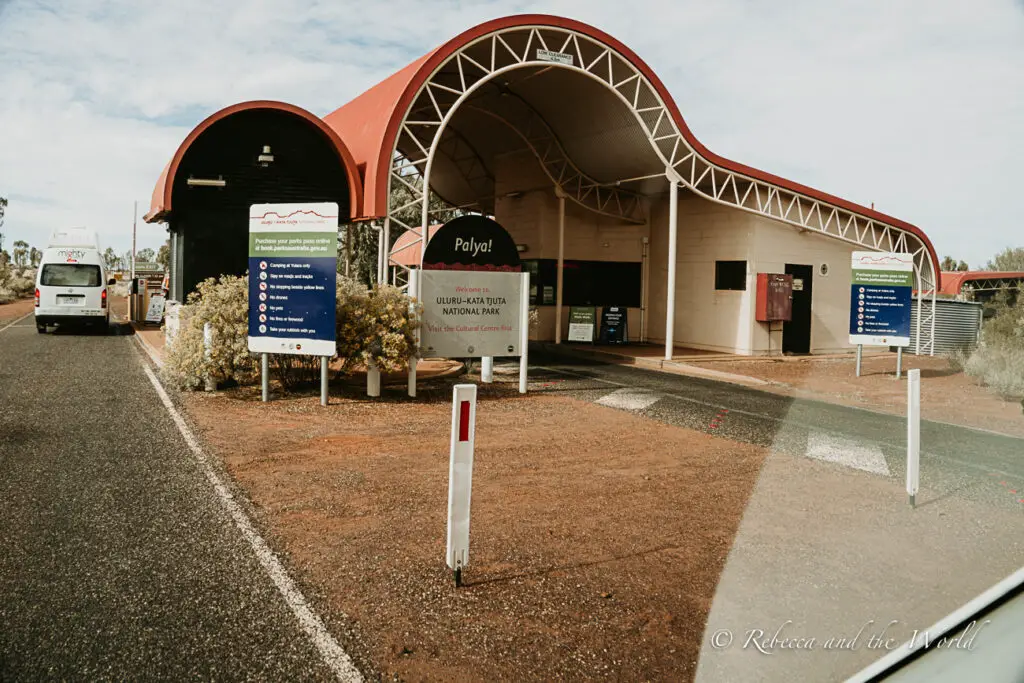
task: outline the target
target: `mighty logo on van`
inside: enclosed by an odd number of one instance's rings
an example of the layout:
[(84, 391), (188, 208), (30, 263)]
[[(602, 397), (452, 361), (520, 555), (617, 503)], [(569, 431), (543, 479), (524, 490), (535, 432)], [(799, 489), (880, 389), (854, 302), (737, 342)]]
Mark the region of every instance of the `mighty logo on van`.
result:
[(57, 256), (59, 259), (63, 259), (68, 262), (75, 262), (81, 259), (85, 256), (85, 250), (79, 249), (62, 249), (57, 251)]

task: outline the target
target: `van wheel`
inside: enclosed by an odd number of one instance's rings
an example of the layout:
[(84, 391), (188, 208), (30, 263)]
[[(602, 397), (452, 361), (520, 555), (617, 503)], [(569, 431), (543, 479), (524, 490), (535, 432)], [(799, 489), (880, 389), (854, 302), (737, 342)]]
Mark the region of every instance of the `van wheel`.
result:
[(45, 325), (41, 325), (37, 324), (36, 326), (37, 328), (37, 332), (40, 334), (45, 334), (47, 330)]

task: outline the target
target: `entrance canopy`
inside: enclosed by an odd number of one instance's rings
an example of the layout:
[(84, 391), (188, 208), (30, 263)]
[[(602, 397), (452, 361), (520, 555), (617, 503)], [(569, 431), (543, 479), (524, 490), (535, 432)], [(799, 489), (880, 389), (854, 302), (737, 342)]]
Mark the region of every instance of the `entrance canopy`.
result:
[[(574, 20), (544, 15), (524, 15), (493, 20), (463, 32), (326, 117), (325, 122), (349, 144), (357, 164), (365, 164), (363, 214), (387, 219), (385, 224), (422, 233), (420, 226), (430, 224), (425, 186), (453, 205), (492, 214), (496, 197), (532, 189), (511, 183), (495, 187), (495, 165), (504, 153), (526, 149), (533, 153), (548, 179), (569, 200), (596, 212), (642, 223), (642, 196), (666, 192), (666, 180), (709, 200), (873, 250), (913, 252), (921, 291), (931, 293), (938, 289), (938, 259), (928, 238), (917, 227), (873, 210), (716, 155), (695, 139), (663, 83), (635, 53), (608, 34)], [(389, 195), (400, 188), (413, 199), (400, 206), (390, 206)], [(413, 208), (418, 209), (420, 220), (408, 219)], [(417, 175), (425, 182), (410, 182)]]

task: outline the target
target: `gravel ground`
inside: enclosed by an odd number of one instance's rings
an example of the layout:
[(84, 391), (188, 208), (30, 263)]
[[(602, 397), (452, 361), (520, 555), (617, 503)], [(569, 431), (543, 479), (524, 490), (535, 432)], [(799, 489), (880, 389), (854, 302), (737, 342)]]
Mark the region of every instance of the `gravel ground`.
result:
[(482, 387), (478, 413), (471, 552), (465, 587), (456, 590), (444, 562), (450, 398), (450, 382), (421, 387), (419, 402), (406, 401), (398, 391), (385, 391), (385, 401), (370, 403), (350, 393), (322, 409), (314, 397), (294, 397), (262, 405), (251, 389), (188, 397), (188, 407), (209, 443), (253, 501), (278, 545), (283, 546), (302, 580), (356, 635), (345, 646), (367, 667), (402, 680), (685, 680), (693, 677), (705, 621), (720, 572), (764, 453), (762, 449), (667, 425), (570, 397), (535, 395), (521, 398), (507, 386)]
[(326, 680), (331, 677), (280, 596), (219, 504), (145, 375), (132, 340), (120, 336), (82, 335), (69, 332), (39, 336), (30, 318), (0, 333), (0, 596), (0, 680)]
[[(863, 362), (861, 378), (856, 378), (853, 359), (799, 359), (728, 362), (701, 362), (698, 367), (745, 375), (772, 382), (765, 390), (791, 395), (806, 396), (850, 406), (865, 407), (897, 414), (906, 414), (906, 373), (901, 381), (895, 381), (896, 358), (894, 354), (878, 356), (866, 356)], [(921, 369), (922, 413), (924, 418), (977, 428), (994, 430), (1024, 438), (1024, 411), (1020, 399), (1009, 399), (1001, 397), (975, 379), (952, 367), (945, 357), (922, 357), (906, 355), (904, 359), (904, 373), (911, 368)]]

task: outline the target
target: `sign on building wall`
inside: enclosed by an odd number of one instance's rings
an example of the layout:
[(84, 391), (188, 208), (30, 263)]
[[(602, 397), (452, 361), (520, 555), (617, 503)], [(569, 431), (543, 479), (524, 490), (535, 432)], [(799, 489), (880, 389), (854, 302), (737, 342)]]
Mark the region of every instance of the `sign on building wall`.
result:
[(309, 204), (259, 204), (251, 206), (249, 224), (249, 326), (248, 347), (251, 352), (333, 356), (336, 350), (335, 335), (336, 279), (338, 207), (336, 203), (313, 203)]
[(427, 357), (457, 357), (518, 356), (522, 354), (522, 334), (521, 306), (523, 277), (518, 251), (510, 235), (496, 222), (484, 216), (470, 215), (456, 218), (439, 228), (424, 249), (423, 269), (419, 275), (419, 291), (423, 309), (421, 332), (421, 353)]
[(850, 343), (855, 345), (906, 346), (910, 343), (911, 304), (914, 281), (913, 256), (905, 253), (867, 252), (858, 251), (852, 253), (852, 272), (850, 326)]
[(593, 343), (594, 337), (596, 322), (596, 311), (595, 307), (574, 307), (569, 308), (568, 341), (588, 342)]

